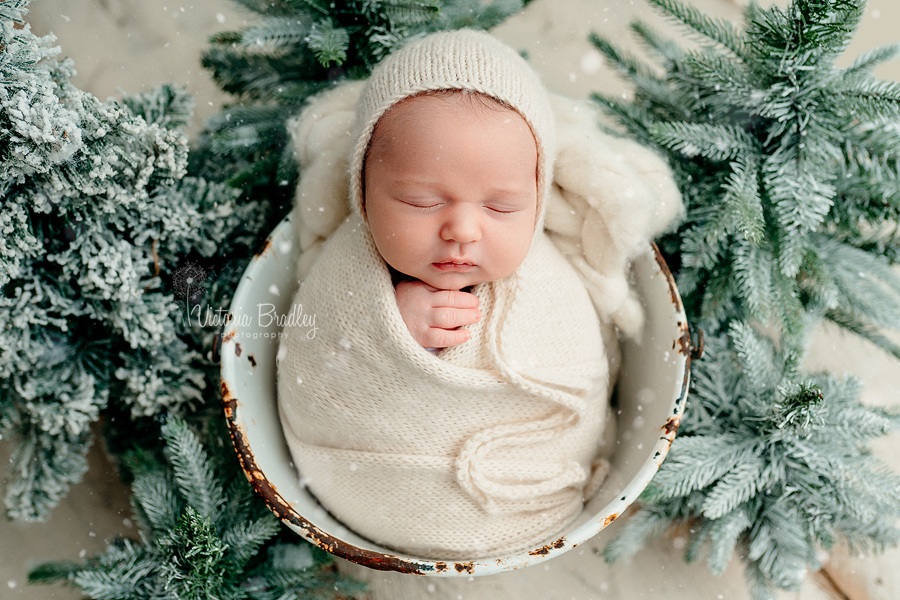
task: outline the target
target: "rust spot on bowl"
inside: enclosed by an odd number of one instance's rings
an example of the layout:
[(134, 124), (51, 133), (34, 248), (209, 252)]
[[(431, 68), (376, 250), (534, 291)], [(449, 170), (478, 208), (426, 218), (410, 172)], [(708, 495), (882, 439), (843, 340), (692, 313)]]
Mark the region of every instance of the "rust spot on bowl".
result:
[(235, 347), (235, 354), (239, 357), (240, 357), (242, 353), (242, 349), (240, 344), (236, 342)]
[(448, 566), (445, 562), (436, 562), (435, 565), (435, 570), (438, 572), (443, 572), (447, 570)]
[(222, 340), (223, 344), (225, 342), (231, 341), (235, 336), (237, 332), (233, 331), (227, 334), (228, 335), (223, 336)]
[(253, 355), (251, 353), (249, 356), (248, 354), (248, 359), (251, 365), (251, 366), (255, 368), (257, 365), (257, 363)]
[(221, 386), (222, 400), (226, 417), (230, 423), (233, 418), (234, 410), (237, 405), (237, 400), (231, 393), (225, 380), (221, 379)]
[(668, 419), (664, 427), (665, 433), (668, 436), (673, 436), (677, 430), (680, 424), (680, 416), (673, 416)]
[(269, 238), (267, 238), (262, 248), (255, 255), (256, 258), (260, 258), (264, 256), (272, 247), (272, 240)]
[(619, 515), (618, 513), (613, 513), (605, 518), (603, 525), (604, 529), (606, 527), (616, 519)]
[(463, 563), (455, 563), (454, 566), (457, 572), (461, 573), (464, 571), (470, 574), (474, 573), (474, 566), (472, 562), (467, 562)]
[(546, 555), (553, 549), (559, 549), (563, 548), (566, 544), (566, 537), (564, 536), (551, 543), (534, 550), (529, 551), (529, 554), (533, 556), (542, 556)]
[(690, 358), (693, 354), (693, 350), (691, 342), (691, 337), (690, 332), (686, 324), (681, 324), (681, 336), (676, 340), (678, 347), (678, 352)]

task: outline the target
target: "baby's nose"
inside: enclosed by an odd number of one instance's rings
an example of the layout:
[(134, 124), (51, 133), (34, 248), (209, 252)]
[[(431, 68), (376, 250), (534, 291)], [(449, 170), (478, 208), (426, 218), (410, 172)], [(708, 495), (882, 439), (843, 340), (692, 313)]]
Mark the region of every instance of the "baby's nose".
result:
[(452, 207), (448, 209), (446, 218), (442, 226), (441, 235), (442, 239), (459, 243), (472, 243), (480, 240), (481, 236), (481, 231), (478, 222), (477, 215), (473, 214), (472, 207), (464, 206), (459, 207)]

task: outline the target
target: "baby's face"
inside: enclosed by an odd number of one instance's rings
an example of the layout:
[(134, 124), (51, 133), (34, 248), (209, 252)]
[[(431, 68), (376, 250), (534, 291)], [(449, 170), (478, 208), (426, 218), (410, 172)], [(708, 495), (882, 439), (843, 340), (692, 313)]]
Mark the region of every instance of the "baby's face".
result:
[(537, 148), (529, 126), (519, 114), (509, 109), (482, 106), (478, 101), (455, 94), (447, 96), (417, 96), (394, 106), (378, 123), (365, 165), (365, 212), (378, 250), (386, 262), (398, 271), (440, 289), (453, 290), (503, 278), (516, 270), (529, 250), (536, 221), (537, 191)]

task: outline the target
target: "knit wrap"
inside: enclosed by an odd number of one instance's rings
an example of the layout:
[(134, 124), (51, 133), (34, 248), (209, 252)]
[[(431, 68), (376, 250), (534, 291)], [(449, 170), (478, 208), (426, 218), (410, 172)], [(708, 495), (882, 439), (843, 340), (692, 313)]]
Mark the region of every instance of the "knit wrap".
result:
[(408, 97), (432, 90), (466, 90), (481, 93), (501, 101), (519, 113), (529, 126), (536, 142), (537, 158), (538, 217), (535, 231), (541, 230), (545, 201), (552, 178), (552, 167), (555, 150), (554, 119), (548, 99), (538, 76), (526, 61), (512, 49), (486, 32), (464, 29), (437, 33), (411, 42), (386, 58), (374, 68), (357, 105), (353, 137), (356, 141), (350, 160), (350, 176), (351, 208), (359, 214), (365, 215), (363, 192), (363, 170), (365, 157), (377, 122), (395, 104)]
[(544, 234), (539, 234), (515, 275), (476, 286), (472, 291), (480, 300), (483, 318), (470, 328), (472, 339), (435, 355), (420, 346), (408, 330), (397, 308), (390, 274), (360, 216), (352, 214), (329, 239), (293, 301), (306, 315), (315, 315), (315, 332), (302, 322), (285, 327), (280, 349), (278, 392), (281, 419), (294, 462), (309, 490), (333, 515), (358, 534), (384, 546), (422, 557), (453, 560), (501, 556), (535, 546), (563, 530), (582, 510), (584, 489), (605, 475), (605, 464), (595, 461), (608, 409), (607, 361), (598, 318), (579, 276)]

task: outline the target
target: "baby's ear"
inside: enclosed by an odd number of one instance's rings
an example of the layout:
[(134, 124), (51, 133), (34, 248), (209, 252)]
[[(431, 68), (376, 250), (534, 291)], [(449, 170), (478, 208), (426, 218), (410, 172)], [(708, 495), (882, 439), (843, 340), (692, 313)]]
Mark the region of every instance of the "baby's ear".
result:
[[(298, 117), (290, 120), (287, 125), (300, 173), (300, 177), (295, 194), (293, 218), (294, 234), (302, 252), (314, 253), (313, 249), (332, 234), (349, 213), (349, 158), (353, 144), (352, 135), (356, 106), (364, 82), (354, 81), (336, 86), (314, 97)], [(298, 277), (304, 277), (311, 260), (301, 259), (298, 268)]]

